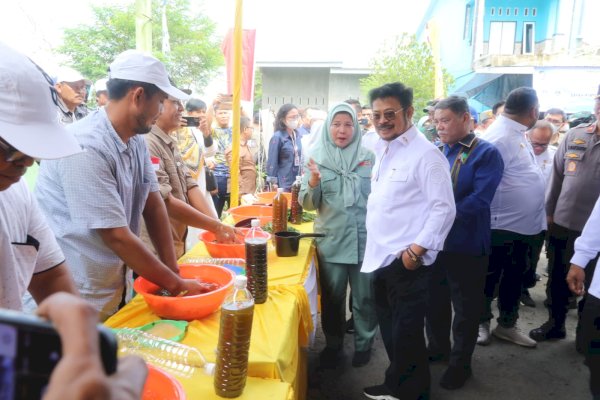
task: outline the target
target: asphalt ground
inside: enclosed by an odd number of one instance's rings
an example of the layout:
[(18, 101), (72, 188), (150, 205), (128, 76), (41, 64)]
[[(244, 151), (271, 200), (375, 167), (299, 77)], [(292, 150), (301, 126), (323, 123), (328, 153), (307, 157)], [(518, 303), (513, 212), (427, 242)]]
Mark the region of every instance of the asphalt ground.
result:
[[(538, 343), (537, 347), (532, 349), (523, 347), (492, 337), (492, 343), (487, 346), (476, 346), (472, 365), (473, 376), (462, 389), (451, 391), (441, 388), (438, 383), (447, 365), (442, 363), (431, 364), (431, 399), (450, 400), (539, 400), (546, 399), (569, 400), (592, 399), (588, 388), (589, 380), (589, 373), (583, 362), (583, 357), (575, 351), (575, 329), (577, 322), (576, 310), (570, 310), (567, 320), (567, 338), (563, 340)], [(344, 360), (336, 370), (323, 370), (319, 368), (319, 353), (325, 346), (324, 336), (319, 324), (314, 344), (308, 349), (308, 400), (336, 399), (341, 400), (366, 399), (362, 391), (364, 387), (383, 383), (384, 372), (389, 362), (379, 332), (376, 337), (370, 364), (360, 368), (352, 368), (351, 363), (353, 352), (353, 336), (346, 333), (344, 344)], [(542, 303), (545, 298), (546, 277), (543, 272), (547, 261), (542, 256), (538, 267), (543, 279), (529, 292), (536, 303), (536, 308), (520, 306), (519, 326), (526, 332), (541, 325), (547, 318), (547, 311)], [(492, 309), (497, 317), (495, 301)], [(492, 320), (492, 328), (497, 324)]]

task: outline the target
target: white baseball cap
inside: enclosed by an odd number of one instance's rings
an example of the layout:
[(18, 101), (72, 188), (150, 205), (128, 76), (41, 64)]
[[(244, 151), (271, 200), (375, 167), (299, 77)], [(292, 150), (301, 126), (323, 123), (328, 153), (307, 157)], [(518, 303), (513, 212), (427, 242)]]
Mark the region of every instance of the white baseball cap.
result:
[(81, 73), (70, 67), (63, 66), (58, 69), (55, 81), (56, 83), (67, 82), (71, 83), (84, 80), (86, 85), (91, 85), (91, 80), (85, 79)]
[(126, 50), (117, 56), (115, 60), (110, 64), (109, 71), (109, 79), (122, 79), (148, 83), (153, 84), (170, 96), (180, 100), (187, 100), (190, 96), (170, 84), (168, 74), (164, 65), (160, 60), (146, 53), (135, 50)]
[(102, 91), (107, 91), (107, 87), (106, 82), (107, 84), (108, 79), (104, 78), (97, 80), (94, 85), (94, 88), (96, 93)]
[(29, 59), (3, 43), (0, 43), (0, 136), (13, 147), (33, 158), (46, 159), (60, 158), (78, 153), (82, 150), (74, 135), (69, 132), (58, 121), (57, 114), (56, 95), (51, 78)]

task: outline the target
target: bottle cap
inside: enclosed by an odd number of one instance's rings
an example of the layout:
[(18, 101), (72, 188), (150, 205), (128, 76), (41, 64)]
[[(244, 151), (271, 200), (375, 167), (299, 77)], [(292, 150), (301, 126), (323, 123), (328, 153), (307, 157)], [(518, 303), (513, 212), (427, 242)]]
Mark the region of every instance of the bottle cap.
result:
[(234, 287), (238, 289), (242, 289), (246, 287), (247, 285), (247, 277), (243, 275), (237, 275), (235, 278), (234, 283)]
[(260, 220), (258, 219), (252, 219), (251, 222), (251, 227), (254, 228), (260, 227)]
[(277, 191), (277, 193), (283, 193), (284, 189), (282, 188), (278, 188)]

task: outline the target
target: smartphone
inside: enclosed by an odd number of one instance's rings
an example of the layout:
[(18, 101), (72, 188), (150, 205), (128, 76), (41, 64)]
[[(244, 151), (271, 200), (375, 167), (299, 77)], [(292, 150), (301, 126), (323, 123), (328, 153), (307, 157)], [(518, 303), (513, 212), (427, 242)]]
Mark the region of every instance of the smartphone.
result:
[(187, 122), (187, 126), (190, 127), (198, 127), (200, 123), (200, 118), (198, 117), (185, 116), (183, 117)]
[[(52, 324), (35, 316), (14, 311), (0, 309), (0, 399), (41, 399), (45, 393), (52, 371), (61, 358), (61, 344), (59, 335)], [(117, 343), (115, 335), (106, 327), (98, 324), (98, 329), (102, 362), (106, 373), (110, 375), (116, 371), (117, 363)]]

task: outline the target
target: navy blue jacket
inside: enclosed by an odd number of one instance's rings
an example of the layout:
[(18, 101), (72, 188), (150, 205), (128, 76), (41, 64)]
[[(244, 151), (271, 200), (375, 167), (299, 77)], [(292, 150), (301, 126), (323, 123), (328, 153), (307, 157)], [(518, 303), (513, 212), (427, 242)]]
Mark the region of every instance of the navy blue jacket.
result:
[(452, 146), (446, 144), (440, 147), (447, 159), (451, 171), (458, 155), (460, 166), (457, 177), (452, 179), (456, 208), (456, 218), (444, 244), (444, 251), (474, 255), (489, 255), (491, 250), (491, 222), (490, 205), (503, 174), (504, 164), (500, 154), (493, 144), (479, 138), (475, 147), (467, 156), (466, 152), (474, 144), (475, 136), (473, 132)]
[[(301, 170), (299, 165), (294, 165), (294, 152), (292, 139), (286, 131), (276, 131), (270, 141), (269, 146), (267, 162), (267, 175), (270, 177), (276, 177), (278, 186), (289, 192), (295, 180), (296, 176), (300, 175)], [(299, 160), (301, 160), (302, 147), (301, 140), (301, 136), (296, 130), (296, 143)]]

